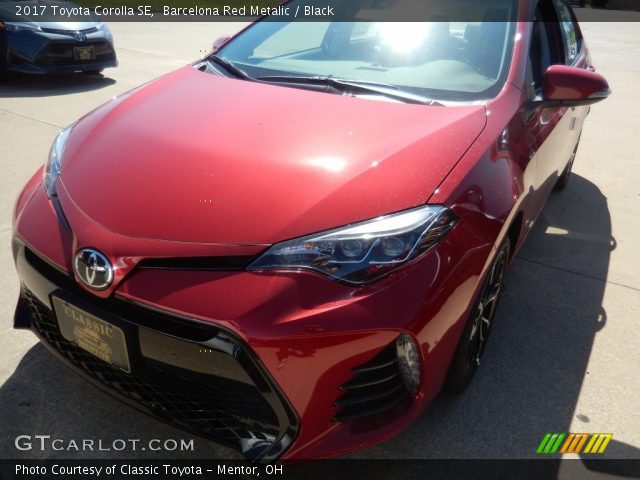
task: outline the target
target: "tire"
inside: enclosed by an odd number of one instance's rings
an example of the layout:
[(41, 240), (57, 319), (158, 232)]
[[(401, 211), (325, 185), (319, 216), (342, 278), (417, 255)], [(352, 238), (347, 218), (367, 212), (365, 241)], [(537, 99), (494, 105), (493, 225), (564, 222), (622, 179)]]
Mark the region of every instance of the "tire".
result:
[(465, 327), (455, 353), (444, 384), (444, 390), (451, 393), (460, 393), (465, 390), (475, 375), (486, 346), (486, 343), (491, 332), (499, 299), (504, 288), (504, 281), (510, 257), (510, 241), (507, 237), (500, 247), (494, 258), (481, 288), (479, 297), (475, 302), (474, 307)]
[(569, 182), (571, 175), (572, 169), (577, 152), (580, 141), (580, 138), (579, 138), (573, 151), (569, 159), (565, 168), (560, 176), (557, 181), (554, 187), (554, 191), (559, 191), (564, 190)]

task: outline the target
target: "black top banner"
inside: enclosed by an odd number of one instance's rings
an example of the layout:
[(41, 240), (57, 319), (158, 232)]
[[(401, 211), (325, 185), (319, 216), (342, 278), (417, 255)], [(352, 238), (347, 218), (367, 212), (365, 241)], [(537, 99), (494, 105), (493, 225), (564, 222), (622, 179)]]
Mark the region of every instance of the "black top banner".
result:
[[(88, 22), (141, 21), (160, 22), (183, 21), (253, 21), (257, 20), (286, 22), (293, 21), (372, 22), (495, 22), (527, 20), (527, 12), (519, 11), (519, 0), (292, 0), (288, 1), (276, 0), (78, 0), (74, 2), (55, 0), (0, 0), (0, 22)], [(629, 11), (635, 8), (640, 9), (640, 0), (611, 0), (611, 6), (630, 10), (576, 8), (579, 21), (640, 21), (640, 12)]]

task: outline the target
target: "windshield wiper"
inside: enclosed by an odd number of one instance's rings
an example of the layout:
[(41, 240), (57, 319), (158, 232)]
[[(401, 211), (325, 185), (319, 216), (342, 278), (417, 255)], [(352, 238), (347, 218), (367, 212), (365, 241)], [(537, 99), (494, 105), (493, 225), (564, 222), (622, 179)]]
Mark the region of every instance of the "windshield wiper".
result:
[(375, 94), (409, 103), (428, 105), (440, 105), (437, 101), (415, 94), (401, 90), (398, 86), (388, 84), (365, 81), (359, 81), (345, 80), (333, 77), (315, 76), (310, 77), (306, 76), (284, 76), (262, 76), (255, 79), (261, 82), (270, 83), (309, 85), (322, 85), (343, 92), (349, 91), (363, 93)]
[(232, 62), (225, 58), (214, 54), (209, 56), (206, 60), (221, 66), (231, 73), (235, 76), (244, 80), (254, 81), (254, 79), (241, 69)]

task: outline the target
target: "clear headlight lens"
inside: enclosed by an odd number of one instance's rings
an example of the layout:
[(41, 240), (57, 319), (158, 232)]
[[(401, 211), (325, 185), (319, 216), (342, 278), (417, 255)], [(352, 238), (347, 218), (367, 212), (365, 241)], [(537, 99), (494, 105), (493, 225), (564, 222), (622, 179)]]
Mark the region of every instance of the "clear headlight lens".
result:
[(100, 24), (96, 25), (96, 29), (99, 31), (103, 31), (107, 33), (108, 34), (110, 34), (110, 30), (107, 24), (103, 22), (104, 23), (98, 23)]
[(105, 23), (101, 23), (96, 26), (96, 28), (99, 32), (103, 32), (105, 37), (109, 42), (113, 43), (113, 37), (111, 32), (107, 24)]
[(45, 168), (43, 174), (43, 183), (48, 196), (51, 197), (56, 196), (56, 181), (60, 173), (63, 155), (66, 142), (73, 126), (73, 125), (60, 132), (54, 141), (49, 153), (49, 157), (45, 165)]
[(311, 270), (327, 276), (335, 280), (357, 285), (365, 284), (376, 280), (402, 267), (423, 255), (440, 241), (455, 225), (457, 218), (453, 212), (443, 206), (429, 205), (334, 230), (277, 244), (272, 247), (249, 266), (249, 270), (261, 270), (274, 269), (278, 270), (303, 269)]
[(10, 32), (15, 33), (25, 32), (32, 31), (32, 32), (41, 30), (41, 28), (37, 25), (32, 24), (24, 22), (0, 22), (0, 29), (4, 29)]

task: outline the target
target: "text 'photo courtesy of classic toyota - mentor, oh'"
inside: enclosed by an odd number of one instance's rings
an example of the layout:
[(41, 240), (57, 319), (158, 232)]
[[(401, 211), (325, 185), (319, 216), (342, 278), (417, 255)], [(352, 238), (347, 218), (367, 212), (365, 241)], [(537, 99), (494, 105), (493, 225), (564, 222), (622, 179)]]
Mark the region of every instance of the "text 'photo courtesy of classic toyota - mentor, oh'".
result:
[(17, 200), (13, 220), (13, 252), (21, 283), (14, 327), (32, 330), (67, 366), (120, 399), (165, 421), (240, 450), (248, 459), (308, 459), (337, 455), (382, 441), (409, 426), (443, 387), (461, 392), (474, 376), (487, 345), (506, 271), (550, 193), (566, 186), (589, 106), (609, 96), (609, 85), (596, 71), (571, 7), (563, 0), (436, 0), (424, 3), (427, 20), (431, 10), (476, 8), (481, 22), (392, 23), (381, 21), (392, 3), (346, 0), (334, 3), (343, 21), (314, 23), (257, 21), (230, 39), (217, 40), (215, 53), (110, 101), (62, 131), (55, 140), (45, 166), (32, 177)]

